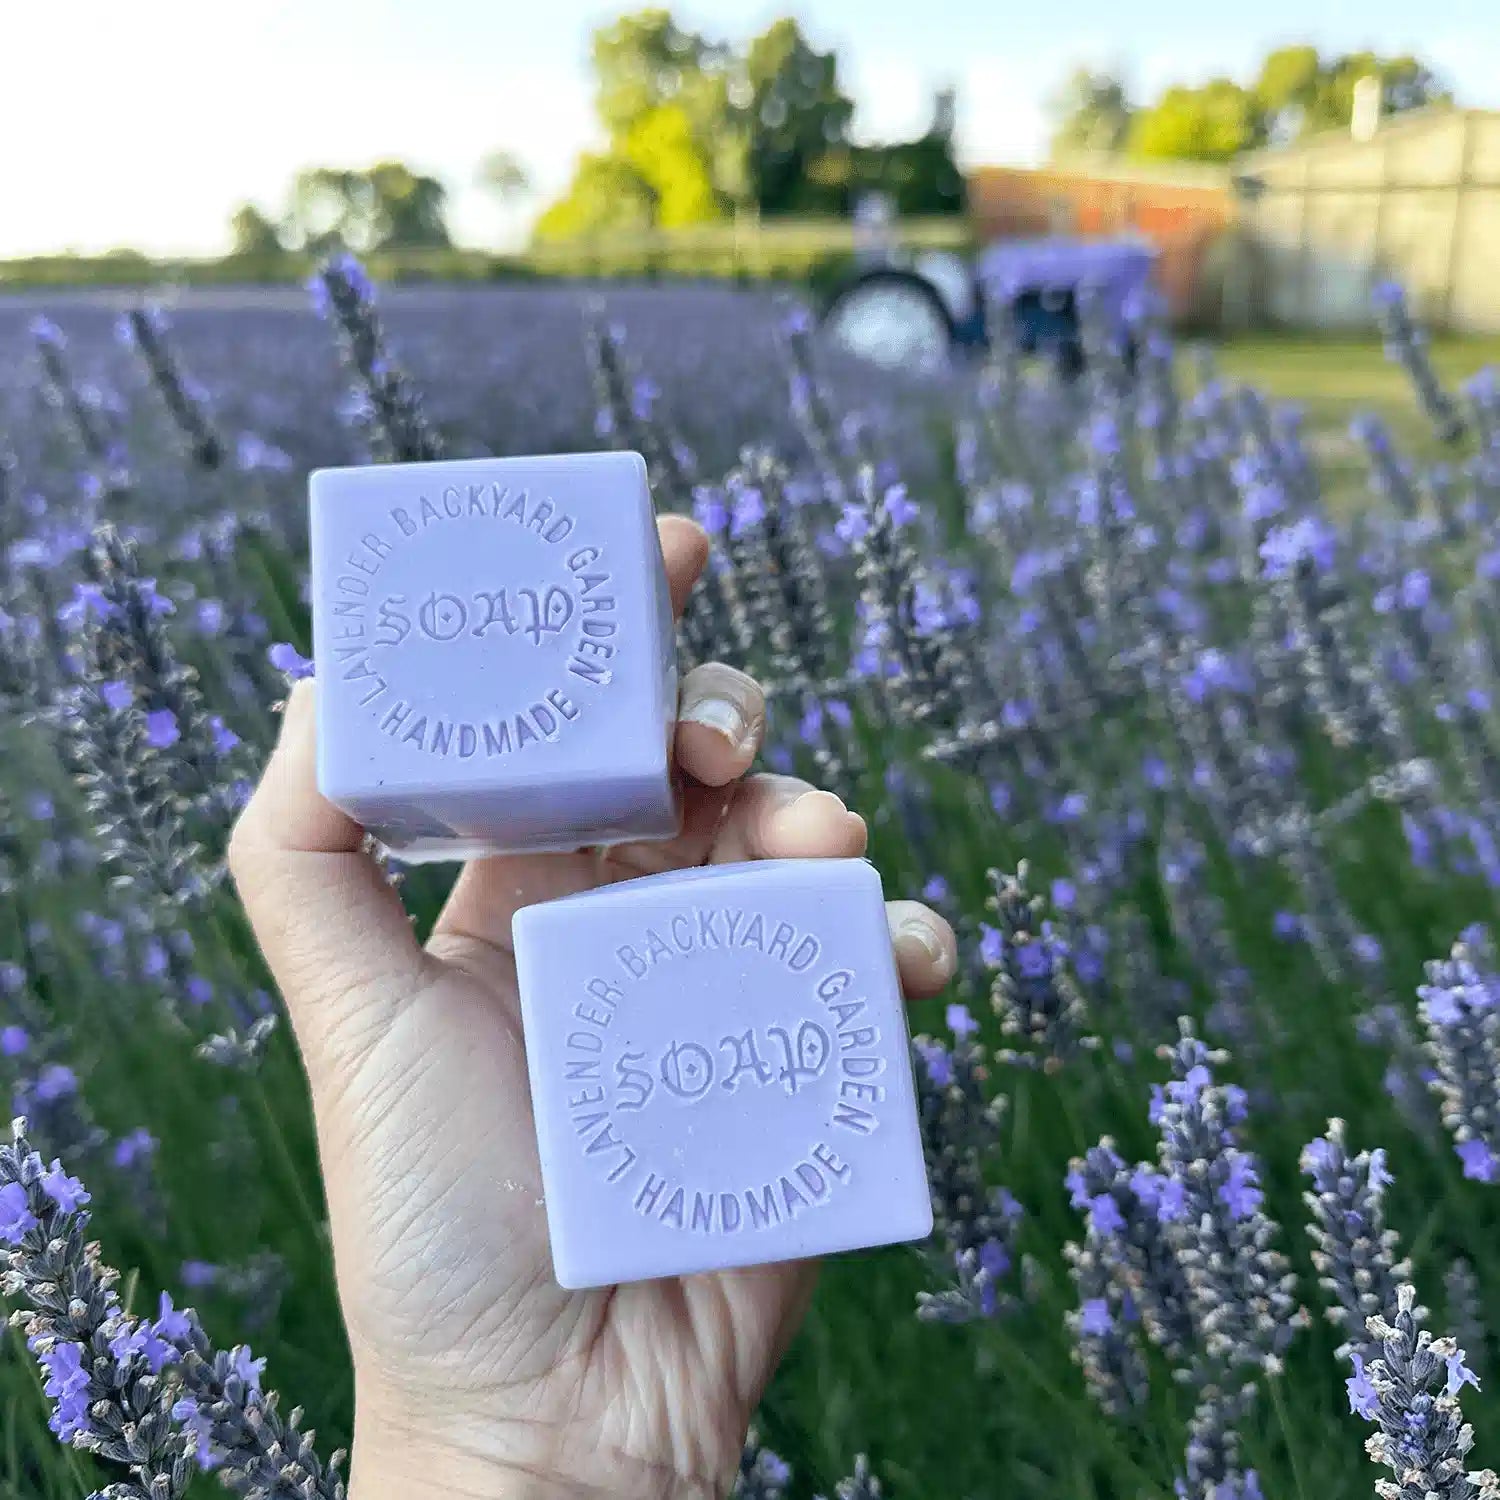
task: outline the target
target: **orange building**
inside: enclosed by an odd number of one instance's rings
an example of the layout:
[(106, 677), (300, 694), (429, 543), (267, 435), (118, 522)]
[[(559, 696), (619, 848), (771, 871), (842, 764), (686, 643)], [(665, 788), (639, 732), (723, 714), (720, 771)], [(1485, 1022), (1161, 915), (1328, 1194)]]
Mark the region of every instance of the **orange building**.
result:
[(980, 167), (968, 174), (969, 211), (981, 244), (996, 240), (1061, 234), (1093, 238), (1132, 236), (1147, 239), (1158, 249), (1157, 282), (1175, 319), (1188, 319), (1201, 314), (1205, 300), (1203, 282), (1206, 252), (1235, 216), (1235, 201), (1228, 169), (1178, 165), (1160, 167), (1083, 158), (1044, 168)]

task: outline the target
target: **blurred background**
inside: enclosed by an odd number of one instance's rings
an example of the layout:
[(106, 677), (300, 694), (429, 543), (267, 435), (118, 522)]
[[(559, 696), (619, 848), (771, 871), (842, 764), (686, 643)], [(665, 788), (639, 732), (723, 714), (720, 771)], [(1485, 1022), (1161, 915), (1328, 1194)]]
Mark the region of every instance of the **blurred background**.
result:
[(0, 285), (295, 282), (337, 244), (364, 256), (379, 279), (650, 275), (797, 279), (830, 296), (861, 258), (973, 253), (1000, 240), (1063, 236), (1148, 240), (1175, 320), (1199, 328), (1363, 326), (1372, 283), (1388, 275), (1404, 282), (1420, 317), (1456, 331), (1500, 330), (1500, 280), (1486, 271), (1486, 249), (1500, 237), (1500, 27), (1479, 0), (1214, 6), (1171, 0), (1122, 8), (1104, 0), (1016, 8), (963, 0), (817, 0), (789, 14), (717, 1), (625, 12), (567, 0), (531, 8), (447, 0), (422, 5), (252, 2), (209, 7), (171, 0), (121, 7), (9, 7), (3, 37), (13, 65), (0, 98)]

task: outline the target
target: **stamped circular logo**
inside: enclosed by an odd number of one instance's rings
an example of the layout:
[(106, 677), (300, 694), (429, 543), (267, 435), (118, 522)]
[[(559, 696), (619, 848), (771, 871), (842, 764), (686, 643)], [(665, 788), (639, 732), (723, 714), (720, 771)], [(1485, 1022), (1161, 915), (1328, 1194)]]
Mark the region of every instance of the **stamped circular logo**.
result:
[(769, 1230), (816, 1212), (853, 1186), (861, 1145), (879, 1130), (887, 1101), (889, 1058), (878, 1006), (870, 1005), (857, 971), (828, 962), (817, 934), (750, 909), (696, 904), (653, 922), (629, 942), (617, 945), (608, 971), (589, 978), (571, 1004), (558, 1081), (586, 1168), (617, 1189), (633, 1213), (684, 1233), (718, 1236)]
[(337, 679), (382, 733), (418, 754), (463, 760), (510, 756), (556, 740), (580, 717), (590, 695), (607, 689), (613, 679), (619, 644), (616, 585), (605, 550), (582, 531), (575, 517), (537, 489), (491, 481), (452, 484), (383, 509), (333, 566), (323, 591)]

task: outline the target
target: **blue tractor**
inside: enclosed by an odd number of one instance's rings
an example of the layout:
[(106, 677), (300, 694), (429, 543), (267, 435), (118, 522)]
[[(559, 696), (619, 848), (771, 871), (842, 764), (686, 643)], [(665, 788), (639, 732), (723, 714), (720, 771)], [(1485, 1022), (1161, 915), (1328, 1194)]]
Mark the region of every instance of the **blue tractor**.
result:
[(1129, 311), (1147, 289), (1156, 254), (1151, 247), (1137, 241), (1048, 238), (997, 242), (983, 251), (972, 267), (948, 252), (920, 255), (903, 264), (893, 256), (863, 267), (833, 294), (822, 316), (825, 335), (852, 354), (889, 368), (929, 373), (947, 366), (958, 352), (985, 349), (992, 334), (1008, 330), (1022, 352), (1053, 360), (1064, 374), (1076, 374), (1083, 366), (1080, 307), (1086, 298), (1127, 350), (1129, 346)]

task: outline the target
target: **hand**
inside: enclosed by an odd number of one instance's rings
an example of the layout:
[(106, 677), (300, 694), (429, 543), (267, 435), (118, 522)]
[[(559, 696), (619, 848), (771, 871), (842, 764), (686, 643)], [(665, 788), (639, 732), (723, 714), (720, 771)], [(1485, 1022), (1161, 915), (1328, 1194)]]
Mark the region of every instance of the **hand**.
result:
[[(280, 743), (231, 841), (230, 864), (262, 948), (284, 995), (311, 1082), (341, 1300), (355, 1364), (357, 1407), (351, 1499), (532, 1496), (715, 1497), (727, 1491), (751, 1411), (800, 1321), (813, 1285), (813, 1265), (789, 1264), (571, 1293), (552, 1278), (509, 932), (517, 908), (664, 868), (772, 857), (850, 857), (864, 852), (866, 825), (836, 797), (788, 777), (745, 775), (760, 746), (765, 708), (761, 689), (746, 675), (718, 664), (696, 668), (684, 678), (674, 753), (686, 787), (683, 833), (670, 843), (473, 861), (461, 874), (425, 948), (418, 944), (399, 899), (361, 848), (363, 831), (315, 790), (313, 684), (299, 683), (289, 702)], [(952, 930), (918, 903), (892, 902), (888, 911), (901, 977), (909, 994), (935, 994), (956, 967)], [(692, 522), (668, 517), (659, 528), (675, 608), (679, 611), (707, 556), (706, 536)]]

